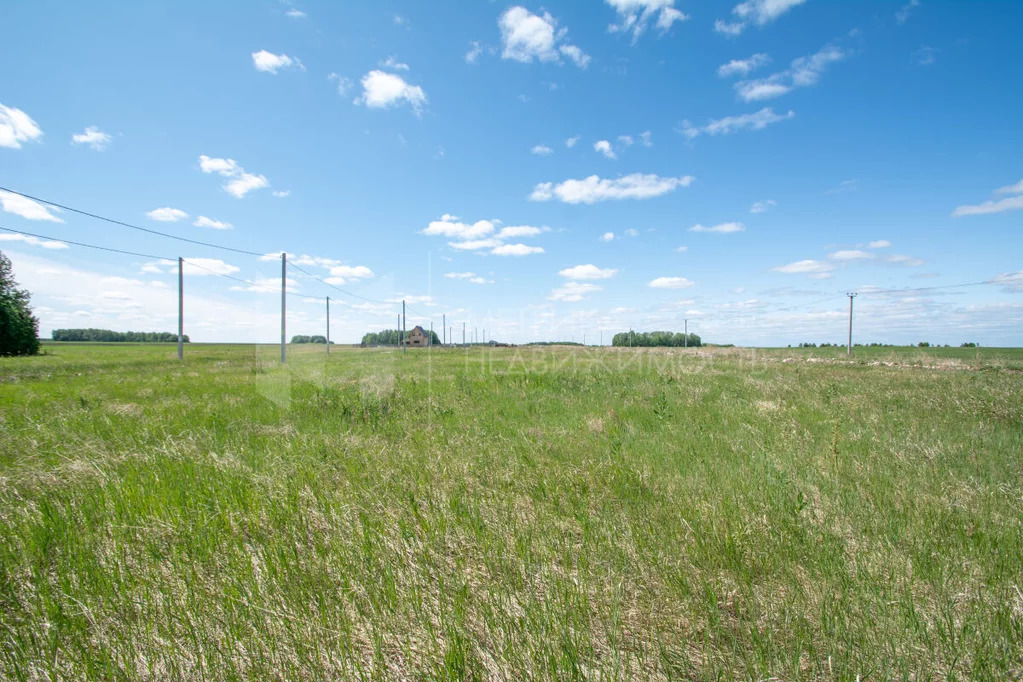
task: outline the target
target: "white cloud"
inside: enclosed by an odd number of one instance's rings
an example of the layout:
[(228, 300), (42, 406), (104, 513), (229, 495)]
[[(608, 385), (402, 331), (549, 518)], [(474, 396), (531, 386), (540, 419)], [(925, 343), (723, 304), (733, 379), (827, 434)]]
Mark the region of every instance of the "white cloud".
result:
[(68, 245), (66, 243), (58, 241), (38, 238), (33, 236), (16, 233), (4, 233), (0, 232), (0, 242), (20, 242), (50, 250), (67, 249)]
[(338, 265), (330, 268), (330, 273), (334, 279), (341, 278), (341, 283), (348, 281), (357, 281), (363, 279), (370, 279), (376, 277), (370, 268), (363, 266)]
[(220, 230), (228, 230), (233, 229), (233, 225), (229, 223), (212, 219), (205, 216), (200, 215), (193, 223), (194, 226)]
[(430, 236), (445, 236), (464, 240), (478, 238), (492, 233), (495, 228), (492, 221), (481, 220), (471, 224), (459, 222), (456, 216), (445, 214), (441, 220), (431, 221), (421, 234)]
[(593, 144), (594, 150), (602, 154), (609, 159), (616, 159), (617, 157), (608, 140), (600, 140)]
[(353, 84), (352, 80), (349, 78), (336, 73), (335, 71), (327, 75), (328, 80), (336, 82), (337, 91), (339, 95), (346, 96), (350, 90)]
[(823, 261), (807, 259), (772, 268), (772, 270), (778, 272), (786, 274), (805, 274), (812, 278), (819, 279), (823, 279), (831, 277), (831, 272), (836, 268), (833, 264)]
[(248, 192), (258, 189), (269, 187), (270, 183), (265, 176), (248, 173), (232, 159), (217, 158), (204, 155), (199, 155), (200, 170), (205, 173), (216, 173), (224, 177), (231, 178), (222, 188), (237, 198), (243, 198)]
[(689, 231), (694, 232), (717, 233), (732, 233), (741, 232), (745, 230), (744, 224), (740, 222), (728, 222), (710, 226), (706, 226), (699, 224), (692, 226)]
[(897, 265), (903, 265), (909, 267), (917, 267), (921, 266), (926, 262), (919, 258), (900, 254), (885, 257), (884, 262)]
[(918, 65), (925, 66), (931, 65), (936, 61), (937, 49), (923, 44), (920, 48), (913, 53), (914, 60)]
[(563, 43), (567, 30), (557, 28), (557, 20), (545, 11), (542, 16), (533, 14), (523, 7), (515, 5), (504, 12), (498, 20), (503, 48), (502, 58), (528, 63), (535, 59), (542, 62), (559, 62), (563, 54), (584, 69), (590, 59), (578, 46)]
[(501, 239), (520, 238), (525, 237), (536, 236), (549, 229), (533, 226), (524, 225), (522, 226), (509, 226), (501, 229), (495, 237)]
[(1023, 270), (1014, 272), (1004, 273), (992, 278), (991, 282), (1005, 285), (1005, 291), (1013, 293), (1023, 292)]
[(580, 139), (580, 136), (573, 136), (565, 140), (565, 145), (567, 148), (571, 148), (575, 146)]
[(521, 256), (544, 253), (544, 248), (537, 246), (531, 246), (519, 243), (517, 244), (503, 244), (491, 250), (491, 254), (503, 256)]
[(43, 135), (42, 131), (33, 119), (22, 110), (0, 104), (0, 147), (19, 149), (22, 142), (35, 141)]
[(261, 50), (251, 55), (254, 66), (259, 71), (275, 74), (281, 69), (295, 67), (304, 70), (304, 67), (299, 59), (291, 57), (285, 54), (274, 54), (265, 50)]
[(613, 33), (618, 32), (632, 32), (633, 44), (645, 32), (650, 22), (656, 17), (656, 27), (662, 33), (666, 32), (676, 21), (683, 21), (690, 18), (682, 12), (674, 8), (674, 0), (604, 0), (607, 4), (614, 8), (619, 18), (619, 23), (609, 25), (609, 31)]
[(653, 146), (652, 137), (652, 133), (649, 131), (645, 131), (640, 134), (641, 142), (643, 146), (648, 148)]
[(72, 135), (72, 144), (85, 144), (96, 151), (103, 151), (109, 144), (113, 137), (94, 126), (88, 126), (83, 133), (77, 133)]
[[(184, 258), (183, 271), (185, 275), (220, 275), (231, 274), (239, 272), (239, 268), (220, 259), (208, 258)], [(177, 263), (173, 261), (161, 261), (161, 263), (167, 266), (170, 271), (176, 271)], [(275, 280), (279, 289), (280, 283), (280, 279)]]
[(501, 245), (501, 241), (493, 238), (470, 240), (459, 242), (449, 242), (448, 245), (452, 248), (459, 250), (464, 250), (473, 251), (487, 249), (491, 249)]
[(688, 251), (688, 246), (681, 246), (677, 247), (676, 251), (680, 253), (684, 253), (684, 252)]
[(484, 277), (480, 276), (473, 272), (451, 272), (445, 274), (444, 277), (452, 279), (458, 279), (477, 284), (493, 284), (494, 280), (489, 280)]
[(306, 12), (293, 8), (285, 12), (286, 16), (296, 19), (304, 18), (307, 16)]
[(547, 201), (555, 198), (565, 203), (575, 204), (582, 203), (590, 204), (600, 201), (616, 199), (646, 199), (656, 197), (673, 191), (679, 187), (687, 187), (696, 179), (692, 176), (664, 177), (653, 174), (635, 173), (613, 179), (603, 179), (595, 174), (582, 179), (570, 179), (557, 184), (549, 182), (537, 184), (529, 197), (533, 201)]
[(471, 64), (475, 64), (483, 50), (481, 43), (477, 41), (471, 41), (469, 49), (465, 54), (465, 62)]
[(978, 215), (993, 214), (1013, 210), (1023, 209), (1023, 195), (1009, 197), (996, 201), (989, 200), (975, 205), (963, 205), (956, 207), (952, 214), (955, 217), (959, 217), (973, 215)]
[(770, 125), (793, 118), (796, 112), (790, 110), (785, 114), (776, 114), (768, 107), (754, 113), (725, 117), (720, 119), (712, 120), (706, 125), (702, 127), (694, 127), (687, 120), (681, 123), (680, 132), (688, 138), (692, 139), (702, 134), (713, 135), (725, 135), (744, 130), (761, 130)]
[(734, 87), (739, 97), (747, 102), (773, 98), (783, 95), (798, 87), (806, 87), (816, 84), (829, 64), (845, 59), (850, 54), (843, 49), (833, 46), (826, 46), (814, 54), (793, 60), (789, 68), (762, 79), (741, 81), (736, 83)]
[(545, 145), (539, 144), (534, 146), (531, 150), (531, 154), (536, 155), (544, 156), (549, 155), (553, 153), (553, 149)]
[(613, 232), (605, 232), (600, 239), (605, 242), (609, 242), (614, 240), (615, 236)]
[(912, 10), (920, 5), (920, 0), (910, 0), (907, 4), (903, 5), (895, 14), (895, 17), (897, 24), (902, 25), (908, 20)]
[(286, 198), (291, 195), (291, 190), (280, 190), (278, 191), (272, 191), (272, 196), (279, 198)]
[(372, 70), (361, 79), (363, 93), (354, 103), (363, 104), (369, 108), (387, 108), (397, 106), (403, 103), (408, 103), (418, 116), (428, 99), (422, 87), (411, 85), (399, 76), (378, 70)]
[(146, 215), (151, 220), (163, 222), (176, 222), (185, 219), (189, 217), (187, 213), (179, 209), (167, 207), (150, 210)]
[(891, 246), (891, 242), (887, 240), (876, 240), (868, 242), (868, 247), (876, 249), (879, 248), (886, 248)]
[(45, 221), (60, 223), (64, 222), (61, 218), (50, 212), (59, 210), (46, 206), (35, 201), (7, 191), (0, 190), (0, 204), (5, 212), (12, 213), (28, 220)]
[(763, 213), (777, 205), (774, 199), (767, 199), (769, 200), (758, 201), (753, 204), (750, 209), (749, 212), (753, 214)]
[(846, 262), (872, 259), (876, 256), (869, 252), (861, 250), (839, 250), (829, 254), (829, 258), (833, 260)]
[(590, 294), (602, 290), (602, 287), (594, 284), (569, 281), (562, 286), (554, 289), (548, 297), (550, 300), (566, 302), (578, 302)]
[(409, 65), (398, 61), (396, 56), (392, 55), (385, 60), (379, 63), (381, 67), (396, 70), (408, 71), (410, 69)]
[(745, 76), (751, 72), (765, 65), (771, 61), (770, 57), (765, 53), (757, 53), (746, 59), (740, 60), (732, 60), (718, 67), (717, 73), (720, 77)]
[(630, 228), (625, 230), (625, 235), (626, 235), (630, 237), (637, 237), (639, 234), (638, 230), (637, 230), (633, 228)]
[(715, 30), (720, 33), (733, 36), (738, 35), (752, 23), (758, 26), (763, 26), (773, 21), (794, 7), (802, 4), (806, 0), (748, 0), (733, 7), (732, 12), (735, 18), (731, 24), (722, 20), (717, 20), (715, 24)]
[(575, 280), (585, 280), (608, 279), (614, 276), (619, 270), (612, 268), (600, 268), (592, 264), (584, 264), (560, 270), (558, 274), (563, 277)]
[(694, 285), (694, 282), (684, 277), (659, 277), (649, 281), (648, 286), (653, 288), (676, 289), (688, 288)]
[[(236, 285), (229, 288), (233, 291), (278, 294), (281, 290), (281, 278), (269, 277), (271, 278), (258, 278), (254, 280), (247, 286)], [(294, 293), (298, 291), (298, 284), (293, 278), (285, 278), (285, 287), (287, 292)]]
[(1012, 185), (1005, 186), (997, 189), (995, 191), (996, 194), (1023, 194), (1023, 178), (1020, 181)]

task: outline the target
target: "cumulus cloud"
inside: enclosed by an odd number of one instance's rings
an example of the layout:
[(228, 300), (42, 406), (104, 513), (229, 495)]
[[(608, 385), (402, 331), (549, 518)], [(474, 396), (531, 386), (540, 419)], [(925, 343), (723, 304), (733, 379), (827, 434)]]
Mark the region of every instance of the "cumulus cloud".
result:
[(560, 62), (562, 56), (567, 57), (581, 68), (585, 68), (591, 59), (578, 47), (564, 42), (568, 29), (557, 29), (557, 20), (545, 11), (542, 15), (534, 14), (522, 6), (514, 6), (505, 11), (499, 19), (498, 24), (500, 29), (502, 45), (502, 58), (528, 63), (537, 60), (543, 62)]
[(595, 175), (580, 179), (571, 179), (558, 183), (547, 182), (537, 184), (529, 197), (533, 201), (547, 201), (555, 199), (570, 204), (590, 204), (611, 199), (646, 199), (656, 197), (673, 191), (679, 187), (687, 187), (696, 179), (692, 176), (664, 177), (653, 174), (635, 173), (613, 179), (601, 178)]
[(689, 17), (679, 10), (674, 8), (674, 0), (604, 0), (607, 4), (614, 8), (619, 18), (619, 23), (612, 23), (609, 27), (609, 31), (613, 33), (620, 32), (627, 33), (631, 32), (633, 44), (646, 30), (650, 23), (654, 23), (659, 32), (663, 33), (670, 29), (674, 22), (687, 20)]
[(351, 79), (334, 72), (328, 74), (327, 79), (336, 83), (337, 91), (339, 95), (346, 96), (350, 90), (353, 84)]
[(868, 251), (858, 250), (839, 250), (829, 254), (829, 258), (833, 260), (846, 262), (872, 259), (876, 256)]
[(823, 279), (831, 277), (831, 272), (836, 268), (833, 264), (823, 261), (807, 259), (772, 268), (772, 270), (778, 272), (786, 274), (805, 274), (814, 279)]
[(285, 12), (286, 16), (290, 18), (297, 19), (305, 18), (307, 16), (306, 12), (293, 8)]
[(715, 21), (715, 31), (730, 36), (735, 36), (740, 34), (751, 24), (761, 27), (775, 20), (794, 7), (802, 4), (806, 0), (748, 0), (733, 7), (732, 12), (733, 17), (730, 21), (720, 20)]
[(220, 230), (228, 230), (233, 229), (233, 225), (229, 223), (212, 219), (205, 216), (200, 215), (193, 223), (194, 226)]
[(457, 279), (466, 281), (477, 284), (493, 284), (494, 280), (489, 280), (473, 272), (451, 272), (444, 274), (444, 277), (451, 279)]
[(886, 248), (891, 246), (891, 242), (887, 240), (876, 240), (868, 242), (868, 247), (876, 249), (879, 248)]
[(533, 155), (545, 156), (553, 153), (553, 149), (545, 145), (539, 144), (536, 145), (530, 150)]
[(0, 232), (0, 242), (19, 242), (34, 246), (38, 246), (47, 249), (54, 250), (67, 249), (68, 245), (63, 242), (35, 237), (30, 235), (26, 235), (17, 233), (4, 233)]
[(94, 126), (88, 126), (83, 133), (77, 133), (72, 135), (72, 144), (79, 145), (85, 144), (95, 151), (102, 151), (106, 149), (113, 137)]
[(265, 50), (261, 50), (251, 54), (254, 67), (259, 71), (275, 74), (281, 69), (294, 68), (304, 69), (304, 67), (299, 59), (283, 54), (278, 55)]
[(776, 123), (790, 119), (795, 116), (795, 112), (790, 110), (785, 114), (776, 114), (772, 108), (766, 107), (757, 112), (711, 120), (707, 125), (700, 127), (693, 126), (689, 121), (682, 121), (679, 131), (689, 139), (693, 139), (702, 134), (713, 135), (724, 135), (746, 130), (761, 130)]
[(427, 97), (423, 89), (419, 86), (413, 86), (397, 75), (378, 70), (371, 70), (361, 80), (363, 91), (359, 98), (355, 99), (355, 104), (363, 104), (369, 108), (389, 108), (403, 104), (408, 104), (416, 115), (420, 114), (423, 107), (427, 101)]
[(593, 146), (594, 150), (602, 154), (609, 159), (616, 159), (617, 157), (609, 141), (605, 140), (596, 141)]
[(765, 212), (777, 205), (774, 199), (767, 199), (769, 200), (758, 201), (753, 204), (750, 209), (749, 212), (753, 214), (757, 214)]
[(459, 222), (457, 217), (445, 214), (441, 220), (431, 221), (421, 234), (430, 236), (443, 236), (460, 239), (472, 239), (481, 237), (492, 233), (495, 228), (493, 222), (486, 220), (481, 220), (471, 224)]
[(746, 59), (738, 60), (732, 60), (718, 67), (717, 73), (720, 77), (745, 76), (751, 72), (771, 62), (769, 55), (762, 53), (757, 53)]
[(396, 56), (392, 55), (386, 59), (379, 63), (383, 68), (387, 68), (393, 70), (399, 70), (406, 71), (410, 70), (409, 64), (399, 62)]
[(615, 237), (614, 232), (606, 232), (600, 237), (601, 241), (608, 242), (613, 241)]
[(188, 218), (188, 213), (179, 209), (168, 207), (163, 207), (146, 212), (146, 216), (151, 220), (163, 222), (176, 222)]
[(565, 145), (567, 148), (571, 148), (575, 146), (580, 139), (580, 136), (573, 136), (565, 140)]
[(696, 283), (684, 277), (659, 277), (649, 281), (648, 286), (653, 288), (674, 289), (679, 289), (691, 287)]
[(509, 256), (521, 256), (544, 253), (544, 248), (537, 246), (532, 246), (520, 243), (514, 244), (503, 244), (491, 250), (492, 255)]
[(536, 254), (545, 252), (541, 247), (534, 247), (523, 244), (506, 244), (507, 239), (537, 236), (549, 228), (524, 225), (508, 226), (495, 233), (497, 220), (481, 220), (471, 223), (461, 222), (457, 216), (445, 214), (438, 220), (431, 221), (421, 233), (428, 236), (442, 236), (458, 240), (447, 243), (451, 248), (463, 251), (478, 251), (487, 250), (493, 255), (505, 255), (512, 256)]
[(582, 300), (590, 294), (602, 290), (600, 286), (593, 284), (573, 281), (569, 281), (562, 286), (554, 289), (548, 297), (550, 300), (566, 302), (577, 302)]
[(710, 226), (706, 226), (699, 224), (692, 226), (689, 231), (694, 232), (717, 233), (732, 233), (741, 232), (745, 230), (744, 224), (740, 222), (728, 222)]
[(43, 135), (42, 130), (30, 116), (20, 109), (6, 106), (0, 103), (0, 147), (19, 149), (22, 142), (29, 142), (37, 140)]
[(203, 173), (215, 173), (230, 179), (222, 186), (226, 191), (237, 198), (243, 198), (248, 192), (258, 189), (269, 187), (270, 183), (265, 176), (248, 173), (235, 161), (229, 158), (218, 158), (200, 155), (199, 164)]
[(734, 86), (739, 98), (747, 102), (768, 99), (783, 95), (798, 87), (807, 87), (816, 84), (827, 67), (832, 63), (845, 59), (849, 54), (846, 50), (833, 46), (826, 46), (814, 54), (798, 58), (792, 61), (789, 68), (762, 79), (739, 81)]
[(612, 268), (600, 268), (592, 264), (583, 264), (560, 270), (558, 274), (563, 277), (574, 280), (585, 280), (608, 279), (614, 276), (619, 270)]
[(908, 19), (913, 9), (920, 5), (920, 0), (910, 0), (909, 2), (902, 6), (900, 8), (895, 14), (896, 23), (900, 25), (904, 24)]
[(532, 226), (525, 225), (521, 226), (508, 226), (501, 229), (495, 237), (501, 239), (519, 238), (526, 237), (536, 236), (548, 230), (548, 228), (544, 228)]
[(464, 58), (466, 63), (473, 64), (477, 63), (478, 57), (483, 53), (483, 48), (480, 42), (476, 41), (470, 41), (469, 48), (465, 54)]
[(4, 190), (0, 190), (0, 205), (5, 212), (12, 213), (28, 220), (45, 221), (60, 223), (64, 222), (61, 218), (54, 214), (58, 209), (47, 206), (27, 198)]
[(995, 194), (1013, 194), (1017, 195), (998, 200), (989, 200), (973, 205), (962, 205), (955, 208), (952, 214), (955, 217), (992, 214), (1013, 210), (1023, 209), (1023, 179), (1014, 184), (995, 189)]

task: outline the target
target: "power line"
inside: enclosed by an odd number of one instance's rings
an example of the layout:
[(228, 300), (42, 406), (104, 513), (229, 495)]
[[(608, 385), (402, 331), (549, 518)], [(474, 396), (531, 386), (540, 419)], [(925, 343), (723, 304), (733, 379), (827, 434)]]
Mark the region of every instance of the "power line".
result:
[(386, 301), (374, 299), (362, 296), (346, 290), (330, 283), (300, 267), (291, 262), (290, 267), (296, 270), (332, 289), (351, 297), (374, 303), (391, 305), (396, 303), (393, 301)]
[(187, 238), (143, 227), (82, 210), (0, 186), (0, 191), (7, 192), (68, 211), (120, 226), (126, 227), (147, 233), (184, 242), (247, 255), (260, 256), (264, 254)]
[(145, 254), (107, 247), (51, 237), (0, 226), (0, 229), (9, 232), (31, 237), (83, 247), (109, 252), (135, 256), (145, 258), (159, 260), (172, 260), (171, 258), (149, 254)]
[(866, 295), (886, 293), (907, 293), (921, 291), (958, 288), (1003, 283), (993, 279), (988, 280), (949, 285), (898, 289), (889, 289), (885, 290), (873, 289), (862, 290), (854, 293), (860, 295)]

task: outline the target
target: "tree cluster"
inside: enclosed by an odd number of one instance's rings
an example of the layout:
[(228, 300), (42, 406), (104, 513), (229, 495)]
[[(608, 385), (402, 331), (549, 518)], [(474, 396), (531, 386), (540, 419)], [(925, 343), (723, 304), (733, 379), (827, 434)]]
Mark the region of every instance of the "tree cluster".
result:
[[(289, 343), (294, 344), (326, 344), (327, 340), (325, 336), (321, 335), (314, 335), (310, 336), (306, 335), (294, 335)], [(333, 345), (334, 341), (330, 343)]]
[(630, 331), (615, 334), (612, 340), (612, 346), (631, 347), (698, 347), (702, 345), (701, 339), (697, 334), (691, 333), (687, 335), (680, 332), (663, 331), (643, 332)]
[[(54, 329), (51, 336), (54, 341), (77, 342), (123, 342), (146, 343), (162, 343), (177, 342), (178, 338), (177, 333), (167, 332), (141, 332), (134, 331), (120, 332), (103, 329), (89, 328), (85, 329)], [(189, 336), (183, 335), (183, 342), (189, 342)]]
[[(361, 342), (361, 346), (396, 346), (400, 344), (402, 336), (401, 330), (395, 329), (386, 329), (375, 333), (371, 332), (364, 335)], [(436, 332), (432, 332), (432, 345), (441, 345), (440, 339)], [(425, 330), (429, 339), (431, 334), (430, 330)], [(411, 332), (411, 329), (406, 335)]]
[(36, 355), (39, 349), (38, 332), (38, 320), (33, 315), (29, 306), (30, 296), (27, 291), (19, 288), (13, 276), (12, 264), (8, 257), (0, 251), (0, 356)]

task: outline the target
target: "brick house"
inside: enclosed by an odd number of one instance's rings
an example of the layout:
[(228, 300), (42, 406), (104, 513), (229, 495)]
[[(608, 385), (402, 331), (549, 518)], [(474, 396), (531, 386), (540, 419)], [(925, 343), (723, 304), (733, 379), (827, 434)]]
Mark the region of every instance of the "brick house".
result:
[(408, 346), (425, 346), (429, 345), (429, 336), (423, 329), (421, 326), (417, 325), (409, 332), (408, 341)]

